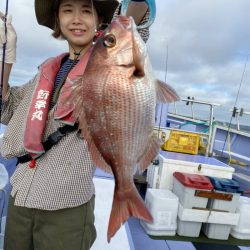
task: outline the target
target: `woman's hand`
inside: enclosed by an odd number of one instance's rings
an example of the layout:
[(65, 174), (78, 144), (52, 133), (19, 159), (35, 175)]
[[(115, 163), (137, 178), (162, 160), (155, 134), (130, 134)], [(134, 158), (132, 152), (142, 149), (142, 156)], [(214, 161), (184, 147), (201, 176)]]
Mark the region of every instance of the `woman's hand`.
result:
[(6, 42), (5, 59), (5, 63), (7, 63), (12, 64), (16, 62), (16, 47), (17, 39), (16, 32), (14, 28), (11, 23), (12, 19), (12, 18), (9, 14), (7, 17), (6, 23), (7, 31), (7, 35), (6, 37), (5, 24), (5, 16), (1, 11), (0, 14), (0, 62), (2, 62), (3, 48), (3, 46)]
[(131, 2), (128, 7), (126, 15), (128, 16), (132, 16), (133, 17), (136, 24), (137, 25), (139, 25), (142, 19), (145, 15), (148, 9), (148, 6), (146, 2), (144, 1), (139, 1), (135, 0), (137, 1), (131, 1)]

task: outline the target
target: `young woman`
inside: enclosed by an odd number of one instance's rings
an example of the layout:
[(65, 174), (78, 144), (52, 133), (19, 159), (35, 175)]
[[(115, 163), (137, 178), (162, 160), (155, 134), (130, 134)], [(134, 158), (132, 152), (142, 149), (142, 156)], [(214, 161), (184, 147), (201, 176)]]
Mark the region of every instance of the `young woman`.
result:
[[(5, 234), (4, 250), (43, 250), (47, 249), (60, 250), (86, 250), (90, 248), (96, 237), (96, 233), (94, 225), (94, 187), (92, 179), (95, 168), (87, 148), (86, 142), (78, 136), (75, 124), (77, 120), (72, 116), (73, 106), (65, 106), (65, 100), (70, 94), (68, 86), (79, 75), (83, 74), (93, 47), (93, 42), (98, 35), (98, 30), (102, 23), (109, 23), (119, 3), (115, 0), (35, 0), (35, 9), (38, 23), (52, 29), (54, 38), (64, 38), (68, 43), (69, 51), (54, 58), (49, 58), (39, 68), (39, 72), (27, 83), (20, 87), (9, 87), (8, 81), (12, 65), (15, 61), (15, 54), (16, 38), (14, 29), (7, 19), (7, 43), (3, 89), (2, 123), (8, 125), (5, 132), (2, 149), (2, 155), (7, 158), (18, 157), (18, 163), (17, 168), (11, 179), (12, 190), (9, 205)], [(145, 4), (134, 1), (126, 14), (134, 16), (135, 20), (139, 24), (145, 15), (147, 8)], [(148, 33), (144, 31), (144, 39), (147, 40)], [(1, 29), (2, 35), (5, 30)]]

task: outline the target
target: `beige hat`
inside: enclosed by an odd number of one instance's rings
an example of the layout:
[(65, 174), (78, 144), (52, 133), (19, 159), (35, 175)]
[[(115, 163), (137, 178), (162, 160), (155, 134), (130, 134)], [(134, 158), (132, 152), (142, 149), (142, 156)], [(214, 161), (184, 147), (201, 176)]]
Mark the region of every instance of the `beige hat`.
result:
[[(35, 11), (37, 20), (39, 24), (48, 27), (53, 30), (54, 29), (55, 21), (55, 9), (56, 3), (60, 1), (58, 0), (35, 0)], [(110, 23), (112, 19), (114, 13), (119, 3), (117, 0), (92, 0), (95, 7), (98, 13), (98, 15), (102, 16), (104, 18), (103, 22), (106, 23)]]

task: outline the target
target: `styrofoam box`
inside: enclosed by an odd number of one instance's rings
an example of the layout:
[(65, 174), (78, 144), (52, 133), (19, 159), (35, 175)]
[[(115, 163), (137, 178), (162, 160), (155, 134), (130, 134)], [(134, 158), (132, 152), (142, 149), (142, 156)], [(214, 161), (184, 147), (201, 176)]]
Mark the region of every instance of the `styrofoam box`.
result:
[(198, 237), (200, 233), (202, 222), (206, 222), (208, 218), (209, 214), (209, 210), (204, 210), (194, 209), (184, 208), (180, 203), (179, 206), (178, 212), (177, 229), (177, 234), (181, 236), (192, 237)]
[[(174, 184), (173, 188), (173, 192), (179, 199), (179, 203), (185, 208), (190, 208), (195, 207), (206, 208), (208, 200), (208, 198), (201, 197), (195, 196), (196, 189), (188, 187), (186, 187), (181, 183), (174, 177), (173, 176)], [(207, 191), (209, 191), (208, 189)]]
[(159, 165), (156, 165), (152, 164), (148, 167), (147, 172), (146, 180), (147, 182), (149, 187), (152, 188), (157, 188), (157, 186), (159, 175), (158, 176), (159, 170)]
[(207, 222), (209, 215), (209, 210), (195, 209), (185, 208), (180, 204), (179, 203), (178, 214), (178, 218), (182, 221), (199, 222)]
[(148, 174), (148, 179), (152, 180), (152, 182), (147, 182), (149, 183), (149, 187), (154, 188), (168, 189), (172, 190), (173, 186), (173, 173), (177, 171), (180, 172), (197, 174), (202, 175), (232, 179), (232, 176), (235, 170), (231, 167), (213, 158), (209, 158), (204, 156), (192, 155), (183, 154), (170, 152), (162, 152), (158, 157), (159, 162), (159, 166), (152, 165), (151, 169)]
[(151, 224), (145, 222), (141, 220), (141, 223), (146, 232), (151, 235), (176, 235), (177, 221), (178, 201), (178, 197), (169, 190), (154, 189), (148, 188), (145, 199), (145, 203), (153, 218), (153, 223)]
[(177, 234), (181, 236), (190, 237), (199, 237), (200, 232), (202, 223), (200, 222), (183, 221), (182, 222), (178, 216), (177, 223)]
[(236, 212), (240, 214), (239, 223), (235, 226), (232, 227), (231, 231), (231, 235), (236, 238), (241, 239), (250, 239), (250, 198), (248, 197), (241, 196), (237, 207)]
[(209, 223), (204, 223), (202, 227), (202, 230), (207, 237), (213, 239), (227, 240), (229, 236), (231, 229), (233, 225), (237, 225), (239, 221), (239, 213), (233, 213), (221, 212), (211, 211), (207, 222)]
[(140, 220), (140, 223), (143, 228), (148, 235), (155, 236), (172, 236), (176, 235), (176, 233), (177, 225), (170, 227), (167, 228), (169, 229), (161, 229), (154, 227), (156, 226), (151, 226), (151, 224), (149, 224), (142, 220)]
[(208, 202), (207, 207), (212, 209), (223, 210), (227, 211), (231, 213), (234, 213), (236, 210), (240, 196), (242, 194), (238, 193), (233, 193), (223, 192), (215, 190), (214, 191), (214, 192), (219, 193), (228, 194), (232, 194), (233, 196), (231, 201), (222, 200), (216, 199), (209, 199)]
[[(227, 239), (229, 235), (230, 229), (232, 225), (237, 225), (239, 220), (239, 213), (233, 213), (213, 211), (205, 210), (194, 209), (184, 208), (180, 203), (178, 211), (178, 219), (177, 234), (182, 236), (193, 237), (198, 237), (200, 233), (201, 227), (204, 232), (209, 238), (218, 239)], [(201, 224), (207, 222), (203, 226)]]

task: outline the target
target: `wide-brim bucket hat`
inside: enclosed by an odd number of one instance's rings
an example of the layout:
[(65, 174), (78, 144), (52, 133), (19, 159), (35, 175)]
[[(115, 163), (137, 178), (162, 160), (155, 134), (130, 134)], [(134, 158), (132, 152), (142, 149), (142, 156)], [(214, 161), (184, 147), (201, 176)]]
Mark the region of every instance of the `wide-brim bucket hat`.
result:
[[(55, 21), (55, 8), (56, 4), (61, 0), (35, 0), (35, 11), (37, 20), (39, 24), (47, 27), (53, 30), (54, 29)], [(104, 18), (103, 22), (106, 23), (110, 23), (113, 17), (113, 15), (119, 3), (117, 0), (92, 0), (98, 14), (98, 15), (103, 17)]]

